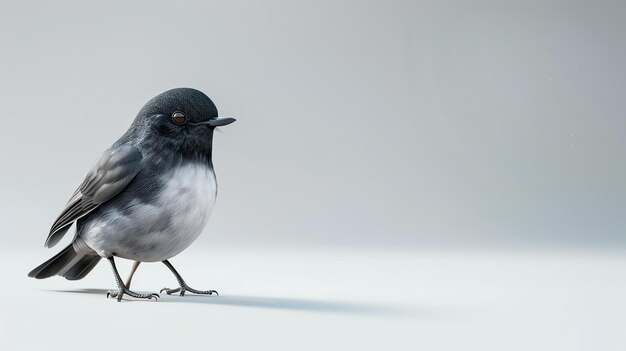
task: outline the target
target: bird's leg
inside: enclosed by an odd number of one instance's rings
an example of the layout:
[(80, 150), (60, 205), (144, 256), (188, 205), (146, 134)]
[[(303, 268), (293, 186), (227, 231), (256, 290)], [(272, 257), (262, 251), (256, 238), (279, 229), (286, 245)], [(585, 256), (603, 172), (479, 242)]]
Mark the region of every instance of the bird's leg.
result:
[(126, 288), (130, 289), (132, 278), (138, 267), (141, 262), (139, 261), (135, 261), (128, 276), (125, 284)]
[(158, 298), (160, 295), (152, 293), (150, 294), (140, 294), (132, 291), (127, 288), (124, 284), (117, 270), (113, 257), (109, 257), (108, 259), (110, 263), (118, 289), (119, 290), (111, 290), (107, 292), (107, 298), (110, 297), (117, 298), (118, 302), (122, 299), (123, 295), (126, 294), (132, 297), (144, 299)]
[(194, 289), (188, 286), (180, 275), (167, 259), (161, 262), (163, 262), (172, 272), (175, 276), (179, 283), (180, 287), (175, 289), (163, 288), (160, 292), (165, 292), (169, 295), (176, 292), (180, 292), (180, 296), (184, 296), (185, 292), (188, 291), (195, 294), (204, 294), (211, 295), (214, 293), (217, 295), (219, 295), (217, 291), (213, 290), (202, 291)]

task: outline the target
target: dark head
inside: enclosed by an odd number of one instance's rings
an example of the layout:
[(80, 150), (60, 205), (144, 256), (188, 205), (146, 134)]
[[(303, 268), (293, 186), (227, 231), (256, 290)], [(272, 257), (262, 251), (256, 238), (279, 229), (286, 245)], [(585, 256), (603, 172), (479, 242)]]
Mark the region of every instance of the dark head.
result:
[(218, 112), (214, 103), (203, 93), (197, 90), (189, 88), (177, 88), (161, 93), (147, 102), (139, 112), (126, 136), (137, 138), (141, 146), (165, 152), (170, 151), (189, 157), (210, 157), (211, 153), (213, 131), (217, 127), (232, 123), (236, 119), (227, 117), (218, 117)]

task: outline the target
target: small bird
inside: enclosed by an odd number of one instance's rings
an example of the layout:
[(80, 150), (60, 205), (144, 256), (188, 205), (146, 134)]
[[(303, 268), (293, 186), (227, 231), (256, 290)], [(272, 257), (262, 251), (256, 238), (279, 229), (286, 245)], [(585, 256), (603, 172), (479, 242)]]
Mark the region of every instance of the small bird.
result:
[[(140, 262), (163, 262), (177, 278), (180, 286), (176, 289), (163, 288), (169, 294), (180, 291), (181, 296), (186, 292), (210, 295), (217, 292), (213, 290), (201, 291), (190, 288), (168, 260), (183, 251), (197, 238), (204, 228), (216, 198), (217, 184), (212, 162), (212, 141), (215, 128), (235, 122), (234, 118), (218, 116), (218, 111), (211, 99), (197, 89), (179, 88), (161, 93), (146, 103), (136, 117), (127, 132), (104, 152), (78, 188), (52, 226), (45, 243), (45, 247), (54, 247), (76, 221), (76, 233), (73, 242), (56, 255), (31, 271), (28, 276), (40, 279), (58, 275), (70, 280), (83, 279), (103, 257), (109, 260), (118, 289), (108, 291), (107, 295), (120, 301), (124, 295), (142, 299), (159, 298), (158, 293), (142, 294), (130, 290), (130, 279)], [(115, 256), (135, 261), (127, 286), (123, 283), (115, 264)]]

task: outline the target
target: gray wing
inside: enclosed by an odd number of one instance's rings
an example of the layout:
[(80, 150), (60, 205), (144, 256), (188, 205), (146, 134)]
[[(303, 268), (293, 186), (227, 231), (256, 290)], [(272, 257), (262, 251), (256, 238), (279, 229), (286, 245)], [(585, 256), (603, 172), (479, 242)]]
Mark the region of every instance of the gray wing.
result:
[(119, 194), (130, 182), (140, 170), (142, 155), (139, 149), (133, 146), (123, 145), (106, 150), (78, 188), (52, 226), (45, 243), (45, 247), (51, 247), (58, 243), (71, 226), (73, 222), (86, 215), (102, 204)]

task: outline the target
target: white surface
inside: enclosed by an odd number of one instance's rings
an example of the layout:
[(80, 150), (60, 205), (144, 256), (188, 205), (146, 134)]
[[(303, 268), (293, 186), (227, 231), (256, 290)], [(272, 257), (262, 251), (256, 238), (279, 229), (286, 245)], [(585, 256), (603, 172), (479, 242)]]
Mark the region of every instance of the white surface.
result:
[[(0, 303), (2, 309), (0, 350), (24, 349), (43, 350), (88, 348), (92, 350), (137, 349), (145, 350), (182, 349), (222, 350), (226, 349), (283, 350), (343, 349), (378, 350), (625, 350), (626, 342), (623, 333), (626, 322), (626, 255), (618, 253), (447, 252), (350, 251), (330, 250), (266, 250), (198, 249), (193, 247), (172, 261), (192, 287), (218, 290), (221, 296), (163, 296), (158, 302), (105, 299), (105, 290), (114, 287), (109, 267), (104, 261), (84, 280), (73, 282), (58, 278), (35, 280), (26, 277), (27, 272), (49, 256), (43, 249), (28, 253), (4, 252), (2, 268), (4, 291)], [(141, 265), (133, 282), (134, 290), (156, 292), (164, 286), (174, 287), (175, 279), (161, 263)], [(130, 266), (128, 261), (118, 260), (124, 277)]]

